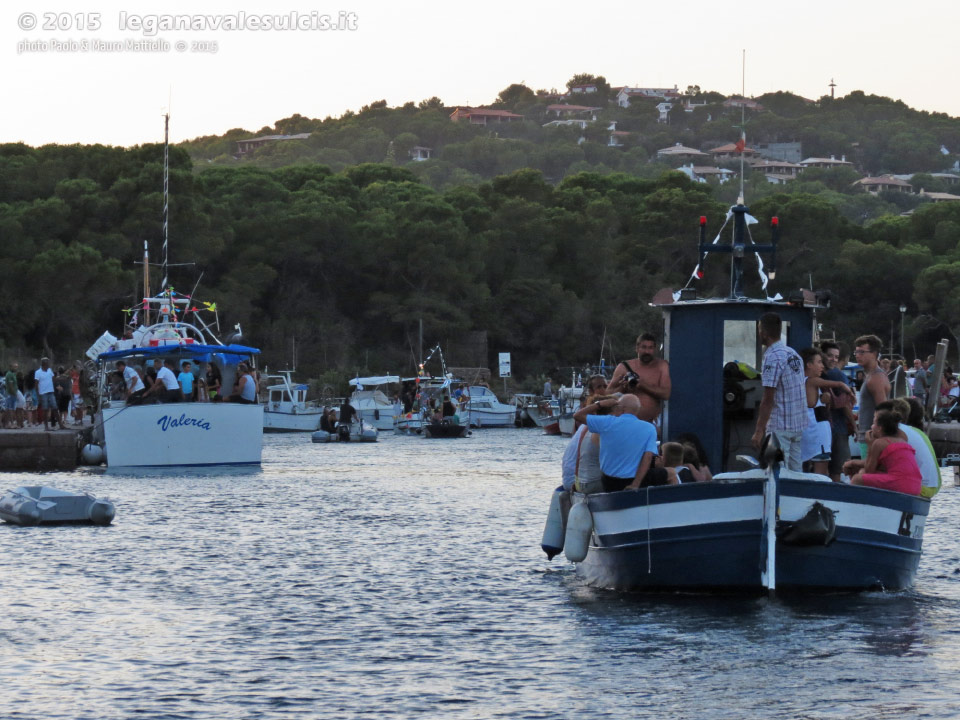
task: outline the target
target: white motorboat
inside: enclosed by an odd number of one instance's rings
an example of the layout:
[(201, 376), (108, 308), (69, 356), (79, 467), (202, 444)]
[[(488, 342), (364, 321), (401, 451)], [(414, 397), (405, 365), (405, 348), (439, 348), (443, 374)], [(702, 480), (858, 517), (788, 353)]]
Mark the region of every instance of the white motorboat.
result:
[(376, 388), (390, 384), (400, 383), (400, 376), (373, 376), (352, 378), (349, 382), (350, 386), (355, 388), (349, 400), (350, 405), (356, 410), (359, 418), (366, 425), (372, 426), (381, 431), (393, 429), (402, 408), (390, 400), (385, 393)]
[(490, 388), (483, 386), (470, 386), (468, 389), (469, 399), (461, 408), (460, 415), (461, 421), (473, 427), (509, 427), (514, 426), (515, 413), (515, 406), (500, 402)]
[(559, 420), (560, 416), (559, 404), (558, 400), (551, 398), (538, 398), (537, 403), (527, 406), (527, 412), (537, 426), (543, 429), (546, 434), (551, 435), (556, 435), (560, 434)]
[[(215, 388), (206, 386), (204, 379), (209, 371), (219, 391), (213, 399), (220, 400), (233, 389), (240, 362), (245, 361), (253, 368), (258, 349), (237, 344), (240, 326), (228, 345), (219, 340), (214, 331), (220, 327), (217, 306), (175, 291), (168, 281), (166, 219), (164, 215), (164, 250), (159, 294), (150, 296), (148, 243), (144, 242), (143, 269), (143, 300), (130, 309), (129, 336), (118, 341), (106, 332), (86, 353), (97, 365), (97, 405), (93, 438), (104, 450), (108, 467), (155, 467), (197, 465), (256, 465), (261, 463), (263, 427), (263, 407), (252, 398), (239, 402), (209, 402)], [(125, 401), (124, 382), (115, 371), (119, 359), (143, 377), (147, 369), (169, 359), (179, 368), (184, 360), (190, 360), (196, 373), (193, 378), (201, 402), (168, 402), (152, 405)], [(169, 172), (168, 153), (164, 153), (164, 211), (169, 206), (167, 192)], [(165, 122), (165, 149), (168, 145), (169, 114)], [(133, 331), (137, 317), (143, 323)]]
[(276, 374), (269, 374), (264, 377), (268, 383), (263, 409), (263, 427), (265, 432), (311, 432), (319, 429), (324, 410), (317, 402), (307, 400), (308, 386), (304, 384), (295, 384), (292, 379), (292, 371), (280, 371)]
[(217, 345), (195, 342), (189, 331), (202, 332), (195, 326), (180, 322), (175, 329), (170, 323), (159, 323), (180, 334), (178, 342), (167, 336), (164, 344), (155, 344), (149, 339), (158, 325), (143, 329), (134, 347), (104, 352), (98, 355), (98, 408), (95, 416), (94, 439), (104, 447), (108, 467), (159, 467), (166, 466), (259, 464), (261, 460), (263, 427), (263, 406), (256, 403), (214, 402), (173, 402), (153, 404), (127, 404), (113, 385), (117, 361), (122, 360), (130, 367), (140, 371), (171, 358), (178, 364), (188, 359), (202, 372), (213, 366), (222, 378), (221, 387), (232, 387), (241, 361), (250, 361), (259, 351), (254, 348), (237, 345)]

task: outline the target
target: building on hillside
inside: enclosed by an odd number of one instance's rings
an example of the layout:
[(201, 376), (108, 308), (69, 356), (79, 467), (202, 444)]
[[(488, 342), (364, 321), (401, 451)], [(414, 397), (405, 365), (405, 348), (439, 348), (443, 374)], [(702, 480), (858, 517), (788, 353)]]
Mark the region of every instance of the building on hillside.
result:
[(740, 159), (740, 157), (749, 158), (755, 157), (759, 154), (757, 150), (745, 146), (742, 150), (738, 150), (736, 143), (729, 143), (709, 150), (708, 152), (717, 160), (734, 159)]
[(800, 142), (787, 142), (783, 143), (756, 143), (755, 146), (759, 152), (760, 156), (771, 160), (776, 160), (791, 163), (799, 163), (802, 158), (802, 147)]
[(290, 140), (303, 140), (309, 138), (311, 133), (299, 133), (301, 134), (283, 135), (273, 135), (263, 136), (237, 141), (237, 153), (236, 157), (241, 158), (251, 152), (271, 143)]
[(610, 147), (623, 147), (623, 140), (631, 134), (629, 131), (618, 131), (616, 128), (616, 121), (612, 121), (607, 129), (610, 133), (607, 145)]
[(657, 104), (656, 109), (659, 113), (658, 118), (658, 123), (665, 124), (669, 123), (669, 114), (673, 107), (673, 103), (669, 102), (662, 102)]
[(544, 123), (542, 127), (555, 127), (572, 126), (584, 129), (594, 121), (587, 119), (579, 119), (573, 118), (571, 119), (555, 120)]
[(678, 170), (684, 173), (692, 180), (696, 182), (705, 183), (714, 178), (720, 185), (737, 176), (737, 173), (733, 170), (711, 166), (696, 166), (692, 164), (681, 166)]
[(624, 87), (620, 89), (616, 96), (617, 104), (621, 107), (626, 108), (630, 106), (631, 99), (646, 99), (677, 100), (681, 98), (682, 94), (675, 85), (673, 88), (654, 88)]
[(921, 190), (920, 195), (931, 200), (935, 203), (942, 202), (960, 201), (960, 195), (954, 195), (949, 193), (935, 192), (928, 192)]
[(765, 107), (761, 104), (751, 99), (741, 98), (743, 97), (735, 96), (729, 98), (722, 103), (725, 108), (743, 108), (757, 112), (761, 112), (765, 111)]
[(546, 111), (548, 115), (552, 113), (558, 117), (564, 117), (569, 118), (573, 117), (589, 119), (591, 121), (596, 121), (598, 116), (602, 109), (601, 107), (563, 104), (554, 104), (547, 106)]
[(596, 84), (584, 84), (578, 85), (571, 86), (565, 96), (578, 95), (586, 95), (593, 94), (598, 92), (598, 88)]
[(417, 162), (431, 159), (432, 152), (432, 148), (420, 146), (413, 146), (408, 152), (411, 160)]
[(852, 183), (853, 186), (861, 188), (872, 194), (876, 194), (883, 191), (905, 192), (909, 193), (913, 190), (912, 186), (909, 182), (896, 178), (891, 175), (885, 175), (877, 177), (864, 177)]
[(776, 176), (784, 181), (795, 178), (805, 167), (797, 163), (767, 160), (755, 160), (750, 163), (751, 169), (762, 172), (769, 177)]
[(674, 158), (679, 158), (683, 160), (696, 160), (712, 157), (708, 154), (689, 147), (684, 146), (679, 142), (672, 146), (661, 149), (657, 151), (657, 159), (660, 160)]
[(522, 122), (525, 116), (502, 110), (498, 110), (479, 108), (471, 108), (457, 107), (450, 116), (451, 121), (457, 122), (461, 120), (465, 120), (471, 124), (484, 125), (517, 122)]
[(853, 167), (853, 163), (846, 161), (844, 154), (839, 161), (832, 154), (829, 158), (810, 157), (800, 161), (799, 164), (806, 168), (813, 167), (825, 168), (848, 167)]
[[(960, 183), (960, 175), (952, 173), (935, 172), (933, 173), (924, 173), (929, 175), (934, 179), (942, 181), (948, 185), (955, 185)], [(914, 175), (920, 173), (913, 173), (911, 174), (894, 174), (893, 177), (903, 180), (910, 181)]]

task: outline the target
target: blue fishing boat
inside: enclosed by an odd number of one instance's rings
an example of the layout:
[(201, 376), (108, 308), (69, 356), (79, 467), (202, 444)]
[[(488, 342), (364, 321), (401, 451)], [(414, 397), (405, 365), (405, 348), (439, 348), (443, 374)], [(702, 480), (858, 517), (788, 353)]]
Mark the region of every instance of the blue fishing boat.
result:
[[(694, 483), (588, 495), (555, 491), (541, 545), (550, 558), (563, 548), (589, 585), (627, 591), (824, 591), (910, 588), (920, 560), (929, 500), (882, 489), (833, 483), (828, 477), (783, 470), (776, 442), (769, 439), (761, 467), (751, 466), (752, 437), (762, 393), (761, 380), (753, 369), (761, 366), (762, 350), (755, 327), (761, 314), (774, 311), (783, 319), (786, 343), (797, 350), (812, 345), (817, 311), (829, 305), (828, 293), (796, 292), (786, 298), (747, 298), (743, 291), (743, 259), (756, 252), (764, 289), (774, 276), (778, 221), (773, 217), (770, 244), (754, 244), (747, 225), (755, 222), (741, 199), (726, 216), (732, 227), (731, 243), (708, 242), (704, 217), (700, 225), (700, 264), (692, 277), (698, 277), (709, 253), (731, 254), (730, 295), (723, 298), (699, 298), (690, 287), (660, 304), (663, 315), (664, 356), (670, 363), (674, 387), (662, 414), (662, 438), (671, 441), (686, 433), (697, 433), (713, 468), (723, 468), (711, 483)], [(769, 270), (764, 270), (760, 252), (772, 254)]]

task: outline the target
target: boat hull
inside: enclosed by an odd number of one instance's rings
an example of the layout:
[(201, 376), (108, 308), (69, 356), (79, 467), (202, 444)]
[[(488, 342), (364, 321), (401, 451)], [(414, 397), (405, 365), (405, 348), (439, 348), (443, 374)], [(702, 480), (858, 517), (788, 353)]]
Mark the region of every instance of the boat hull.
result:
[(265, 410), (263, 414), (263, 432), (309, 432), (316, 431), (319, 427), (324, 413), (320, 412), (300, 413), (280, 412)]
[(388, 431), (394, 429), (396, 421), (391, 408), (388, 410), (362, 408), (358, 410), (358, 418), (362, 420), (364, 425), (375, 427), (379, 431)]
[(102, 408), (95, 420), (102, 430), (108, 468), (216, 465), (260, 465), (262, 455), (263, 409), (259, 404), (223, 403), (177, 403), (111, 407)]
[(450, 423), (428, 423), (423, 426), (423, 432), (425, 437), (432, 439), (452, 439), (465, 437), (467, 430), (467, 426)]
[[(740, 482), (691, 484), (588, 496), (588, 504), (594, 520), (594, 531), (586, 558), (576, 568), (589, 585), (625, 591), (762, 591), (761, 568), (764, 558), (763, 479), (751, 479)], [(776, 590), (825, 591), (908, 588), (913, 584), (920, 558), (924, 523), (930, 506), (928, 500), (882, 490), (806, 480), (780, 480), (779, 515), (782, 522), (799, 520), (816, 501), (836, 512), (836, 537), (827, 545), (798, 546), (776, 541)]]

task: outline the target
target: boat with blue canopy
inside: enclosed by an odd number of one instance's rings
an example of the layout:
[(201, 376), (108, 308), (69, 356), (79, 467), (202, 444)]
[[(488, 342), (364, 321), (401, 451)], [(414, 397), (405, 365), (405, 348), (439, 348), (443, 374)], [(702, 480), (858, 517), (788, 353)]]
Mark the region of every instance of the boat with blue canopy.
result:
[[(94, 421), (94, 441), (104, 448), (107, 466), (111, 468), (207, 465), (256, 465), (260, 463), (263, 444), (263, 407), (258, 402), (225, 402), (238, 378), (238, 366), (242, 361), (255, 368), (259, 349), (236, 343), (221, 344), (209, 331), (205, 333), (202, 324), (176, 320), (171, 312), (161, 322), (139, 328), (104, 348), (102, 341), (97, 343), (97, 408)], [(190, 361), (199, 392), (197, 402), (189, 401), (132, 404), (126, 401), (127, 390), (116, 370), (120, 359), (143, 378), (149, 368), (158, 368), (166, 360), (172, 360), (179, 373), (185, 361)], [(221, 394), (211, 399), (205, 393), (204, 380), (209, 372), (219, 378)], [(146, 298), (144, 308), (156, 305), (171, 307), (179, 300), (170, 291), (157, 298)]]

